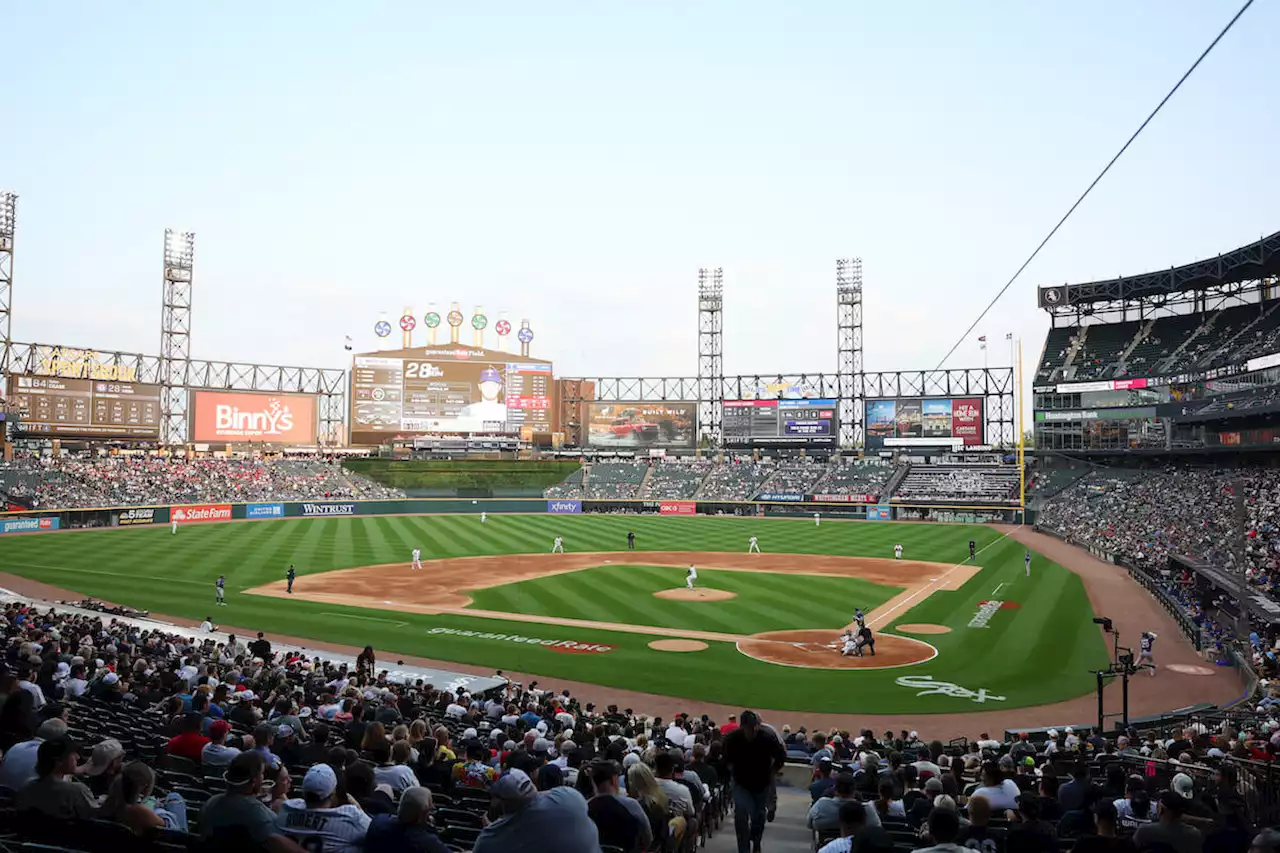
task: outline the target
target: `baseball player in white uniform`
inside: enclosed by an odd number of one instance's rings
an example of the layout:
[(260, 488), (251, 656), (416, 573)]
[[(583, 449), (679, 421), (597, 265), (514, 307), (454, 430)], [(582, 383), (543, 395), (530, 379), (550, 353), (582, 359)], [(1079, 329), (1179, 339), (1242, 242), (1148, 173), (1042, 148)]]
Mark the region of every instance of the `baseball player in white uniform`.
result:
[(412, 569), (422, 569), (421, 558), (421, 552), (419, 548), (414, 548), (411, 553), (412, 559)]
[(480, 515), (480, 520), (482, 524), (487, 522), (487, 512), (482, 511)]
[(307, 771), (302, 784), (303, 799), (286, 799), (276, 817), (277, 828), (305, 850), (323, 853), (362, 853), (371, 820), (358, 806), (347, 803), (339, 804), (336, 798), (337, 778), (333, 769), (327, 764), (316, 764)]
[(178, 527), (178, 523), (176, 519), (173, 519), (171, 525), (171, 530), (172, 534), (176, 534)]
[(903, 554), (903, 546), (900, 544), (895, 544), (894, 549), (894, 553), (895, 559), (901, 559)]
[(686, 579), (686, 583), (687, 589), (692, 590), (694, 589), (696, 578), (697, 580), (697, 571), (695, 565), (691, 564), (688, 569)]
[(558, 536), (554, 538), (551, 553), (564, 553), (565, 551), (562, 537)]
[(749, 544), (748, 553), (761, 553), (758, 543), (758, 540), (756, 536), (749, 537)]
[(820, 526), (821, 514), (816, 512), (814, 514), (815, 526)]
[(1029, 579), (1031, 572), (1031, 563), (1032, 557), (1030, 552), (1026, 551), (1024, 555), (1025, 574)]

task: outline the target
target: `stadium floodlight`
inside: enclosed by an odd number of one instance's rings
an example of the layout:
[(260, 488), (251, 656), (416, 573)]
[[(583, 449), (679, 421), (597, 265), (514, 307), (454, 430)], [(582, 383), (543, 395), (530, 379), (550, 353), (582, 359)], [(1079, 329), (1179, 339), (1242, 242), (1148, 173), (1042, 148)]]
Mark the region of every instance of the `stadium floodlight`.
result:
[(194, 232), (182, 229), (165, 229), (165, 267), (190, 270), (193, 264), (194, 248)]
[(0, 192), (0, 240), (11, 241), (14, 235), (16, 223), (16, 207), (17, 195), (12, 192)]

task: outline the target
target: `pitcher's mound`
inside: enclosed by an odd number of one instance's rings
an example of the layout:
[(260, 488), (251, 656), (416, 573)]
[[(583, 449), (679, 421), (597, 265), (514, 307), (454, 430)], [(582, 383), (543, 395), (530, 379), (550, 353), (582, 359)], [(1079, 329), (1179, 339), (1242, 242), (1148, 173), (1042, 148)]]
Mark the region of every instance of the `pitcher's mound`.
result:
[(741, 653), (761, 661), (795, 667), (826, 669), (877, 669), (897, 667), (929, 660), (939, 653), (934, 647), (920, 640), (888, 634), (878, 634), (875, 638), (875, 657), (867, 650), (863, 657), (843, 656), (839, 649), (838, 630), (788, 630), (762, 633), (736, 642)]
[(649, 647), (655, 650), (677, 652), (694, 652), (704, 650), (708, 648), (708, 644), (704, 642), (695, 640), (673, 639), (666, 639), (664, 640), (657, 640), (647, 643)]
[(686, 589), (688, 588), (678, 588), (663, 590), (654, 593), (655, 597), (672, 600), (685, 601), (721, 601), (736, 598), (736, 593), (725, 590), (705, 588)]
[(894, 630), (902, 633), (922, 635), (939, 634), (950, 633), (952, 629), (947, 626), (937, 624), (923, 623), (917, 624), (904, 624), (895, 626)]

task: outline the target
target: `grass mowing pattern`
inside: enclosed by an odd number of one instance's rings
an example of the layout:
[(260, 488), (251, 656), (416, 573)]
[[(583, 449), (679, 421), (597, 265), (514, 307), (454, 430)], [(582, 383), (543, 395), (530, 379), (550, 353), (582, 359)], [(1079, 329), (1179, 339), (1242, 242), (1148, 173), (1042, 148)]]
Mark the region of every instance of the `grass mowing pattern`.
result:
[(769, 631), (812, 628), (841, 628), (850, 622), (855, 606), (870, 611), (903, 590), (858, 579), (699, 569), (697, 586), (734, 592), (738, 598), (713, 603), (656, 599), (654, 592), (685, 586), (685, 569), (673, 567), (620, 565), (606, 566), (473, 591), (471, 608), (599, 621), (606, 612), (613, 623), (747, 635)]
[[(167, 526), (0, 537), (0, 570), (159, 613), (198, 619), (210, 614), (226, 624), (382, 650), (741, 706), (850, 713), (956, 712), (991, 709), (962, 698), (938, 695), (920, 697), (893, 682), (901, 674), (926, 675), (1007, 697), (995, 707), (1043, 704), (1089, 693), (1094, 683), (1086, 669), (1105, 666), (1106, 653), (1079, 577), (1037, 556), (1030, 581), (1023, 578), (1022, 546), (984, 526), (828, 522), (817, 528), (807, 520), (715, 517), (495, 515), (483, 526), (476, 515), (308, 519), (193, 525), (172, 536)], [(894, 543), (903, 543), (906, 558), (954, 564), (967, 558), (967, 541), (976, 540), (983, 569), (960, 591), (934, 594), (898, 616), (893, 623), (936, 622), (953, 627), (953, 633), (923, 638), (942, 652), (930, 663), (895, 670), (840, 672), (779, 667), (745, 658), (731, 643), (715, 643), (695, 654), (657, 653), (646, 646), (653, 637), (453, 615), (395, 614), (392, 622), (389, 612), (237, 594), (281, 577), (291, 562), (297, 565), (301, 590), (308, 574), (362, 565), (408, 561), (412, 547), (421, 547), (424, 558), (549, 551), (553, 537), (561, 534), (569, 551), (623, 551), (628, 530), (636, 532), (638, 550), (744, 551), (752, 534), (768, 552), (891, 557)], [(542, 647), (428, 633), (443, 627), (615, 645), (615, 652), (591, 655), (559, 654)], [(780, 607), (848, 609), (854, 601), (825, 602), (804, 579), (791, 578), (794, 585), (776, 599)], [(985, 629), (966, 628), (978, 606), (1003, 581), (1000, 597), (1023, 606), (997, 613)], [(227, 574), (229, 607), (214, 609), (213, 583), (219, 573)], [(602, 599), (593, 618), (620, 622)], [(730, 602), (698, 603), (700, 613), (711, 614)]]

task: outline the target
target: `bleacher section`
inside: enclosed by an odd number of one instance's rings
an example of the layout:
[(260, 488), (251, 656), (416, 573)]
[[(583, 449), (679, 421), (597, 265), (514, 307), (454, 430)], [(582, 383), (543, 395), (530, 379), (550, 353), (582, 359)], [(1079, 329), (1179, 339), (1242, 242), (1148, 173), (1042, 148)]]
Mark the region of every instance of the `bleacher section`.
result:
[(1125, 361), (1125, 369), (1123, 375), (1136, 376), (1148, 376), (1155, 372), (1161, 361), (1168, 358), (1202, 324), (1202, 318), (1198, 315), (1182, 315), (1157, 319), (1147, 337), (1136, 346)]
[(1064, 365), (1071, 339), (1079, 329), (1075, 327), (1057, 327), (1050, 329), (1046, 339), (1042, 360), (1035, 378), (1037, 383), (1046, 383), (1054, 381), (1059, 378), (1056, 373)]
[(759, 493), (809, 494), (812, 490), (812, 486), (827, 472), (825, 465), (802, 460), (782, 462), (770, 478), (761, 487)]
[(625, 462), (596, 462), (591, 468), (584, 492), (585, 497), (592, 499), (631, 499), (635, 498), (649, 466), (643, 463)]
[(1110, 375), (1110, 370), (1118, 361), (1121, 355), (1141, 328), (1141, 323), (1136, 321), (1116, 324), (1102, 324), (1087, 326), (1086, 331), (1085, 342), (1075, 361), (1072, 379), (1081, 381), (1095, 379)]
[(664, 500), (691, 499), (714, 463), (702, 460), (691, 462), (666, 462), (656, 465), (640, 495), (643, 499)]
[(767, 462), (737, 461), (727, 461), (709, 472), (696, 496), (706, 500), (746, 501), (759, 491), (764, 482), (775, 470), (774, 464)]
[(961, 467), (950, 465), (912, 465), (894, 493), (893, 500), (906, 503), (1001, 504), (1016, 500), (1019, 483), (1018, 468), (1010, 466)]
[(848, 495), (868, 495), (877, 498), (893, 473), (894, 465), (875, 458), (850, 460), (833, 464), (826, 473), (813, 487), (813, 492), (819, 494)]
[(544, 497), (552, 499), (581, 499), (584, 494), (583, 484), (587, 472), (587, 468), (578, 468), (570, 473), (565, 480), (544, 490)]

